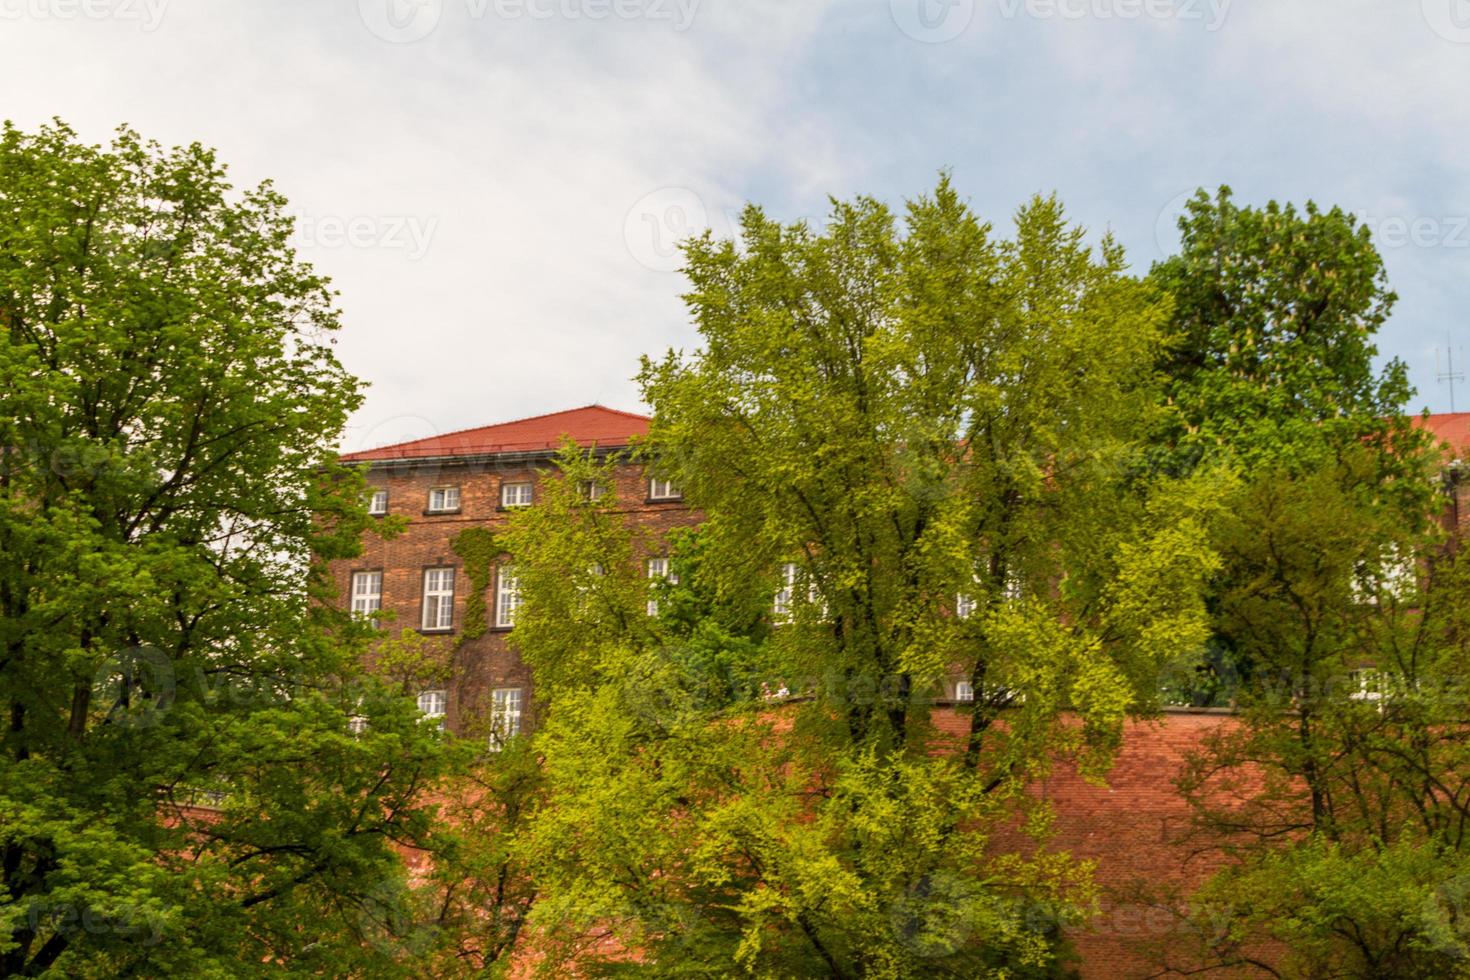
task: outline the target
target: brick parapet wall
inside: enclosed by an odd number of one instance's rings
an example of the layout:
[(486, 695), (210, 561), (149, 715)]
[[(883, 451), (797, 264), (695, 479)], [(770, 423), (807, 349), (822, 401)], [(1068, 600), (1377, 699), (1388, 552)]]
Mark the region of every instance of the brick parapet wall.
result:
[[(1058, 817), (1049, 847), (1096, 863), (1096, 878), (1103, 890), (1103, 914), (1069, 934), (1080, 956), (1083, 978), (1143, 977), (1159, 969), (1158, 947), (1190, 941), (1173, 917), (1138, 900), (1139, 888), (1175, 885), (1187, 891), (1218, 866), (1196, 855), (1180, 840), (1190, 821), (1190, 810), (1173, 786), (1189, 752), (1232, 719), (1223, 712), (1182, 710), (1127, 725), (1120, 753), (1105, 785), (1090, 783), (1064, 764), (1034, 788), (1053, 803)], [(507, 641), (509, 633), (493, 630), (469, 642), (460, 641), (470, 581), (450, 542), (467, 527), (501, 528), (508, 516), (499, 506), (502, 483), (556, 479), (548, 456), (505, 459), (377, 464), (367, 474), (370, 486), (389, 490), (389, 513), (409, 518), (406, 532), (390, 541), (368, 536), (362, 556), (332, 565), (345, 604), (353, 571), (383, 572), (383, 609), (393, 614), (388, 631), (420, 627), (424, 568), (456, 568), (453, 628), (439, 640), (454, 653), (446, 720), (451, 730), (468, 731), (487, 706), (491, 689), (521, 687), (528, 707), (527, 724), (534, 724), (532, 678)], [(647, 502), (647, 473), (637, 464), (618, 466), (614, 493), (629, 521), (656, 539), (694, 523), (697, 517), (681, 504)], [(458, 514), (425, 515), (430, 489), (458, 485), (462, 499)], [(939, 729), (957, 733), (968, 720), (952, 707), (939, 707), (935, 719)], [(484, 601), (493, 626), (496, 583), (493, 574)], [(1470, 498), (1464, 499), (1460, 513), (1470, 519)]]
[[(1193, 813), (1175, 787), (1190, 754), (1204, 747), (1208, 738), (1238, 723), (1228, 709), (1167, 709), (1156, 718), (1126, 722), (1118, 755), (1102, 783), (1084, 779), (1073, 764), (1062, 762), (1029, 790), (1050, 803), (1056, 816), (1046, 850), (1093, 863), (1100, 894), (1101, 914), (1067, 933), (1080, 959), (1076, 969), (1085, 980), (1162, 976), (1164, 965), (1195, 967), (1200, 942), (1178, 914), (1183, 899), (1223, 865), (1219, 851), (1201, 848), (1191, 830)], [(934, 713), (935, 728), (958, 739), (968, 728), (969, 715), (943, 704)], [(1029, 850), (1035, 842), (1018, 833), (996, 838), (1000, 850)], [(1261, 976), (1257, 973), (1216, 970), (1210, 977)]]

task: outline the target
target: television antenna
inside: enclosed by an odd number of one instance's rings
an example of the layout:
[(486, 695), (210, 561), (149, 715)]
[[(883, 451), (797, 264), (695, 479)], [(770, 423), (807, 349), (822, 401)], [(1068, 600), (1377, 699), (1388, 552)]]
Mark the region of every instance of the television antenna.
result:
[[(1439, 348), (1436, 349), (1436, 380), (1442, 383), (1448, 383), (1450, 407), (1451, 414), (1455, 412), (1455, 381), (1465, 381), (1465, 374), (1461, 371), (1455, 371), (1454, 354), (1454, 349), (1448, 345), (1448, 336), (1445, 351), (1445, 366), (1441, 370)], [(1464, 350), (1462, 346), (1461, 351), (1461, 361), (1464, 362)]]

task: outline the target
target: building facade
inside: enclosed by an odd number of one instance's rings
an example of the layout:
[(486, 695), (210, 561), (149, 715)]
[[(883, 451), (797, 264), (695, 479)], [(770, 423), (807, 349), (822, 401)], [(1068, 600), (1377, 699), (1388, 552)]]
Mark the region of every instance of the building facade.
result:
[[(649, 417), (592, 405), (544, 415), (470, 429), (343, 455), (344, 462), (367, 463), (374, 515), (405, 517), (408, 530), (391, 541), (368, 535), (360, 558), (335, 563), (333, 570), (343, 603), (359, 614), (379, 613), (388, 632), (411, 628), (440, 645), (450, 662), (447, 681), (421, 691), (421, 709), (442, 718), (449, 729), (469, 734), (471, 718), (490, 719), (508, 731), (532, 721), (532, 678), (507, 641), (519, 600), (514, 583), (494, 569), (483, 599), (489, 626), (483, 636), (464, 635), (465, 604), (473, 585), (453, 547), (454, 537), (468, 527), (499, 528), (513, 509), (536, 505), (540, 486), (553, 470), (553, 458), (567, 439), (598, 454), (624, 459), (616, 468), (616, 509), (631, 523), (658, 538), (697, 521), (676, 488), (654, 478), (627, 450), (648, 431)], [(1470, 413), (1431, 415), (1415, 421), (1445, 446), (1447, 503), (1444, 522), (1456, 533), (1470, 518), (1470, 466), (1464, 458), (1470, 443)], [(949, 679), (941, 698), (966, 701), (974, 695), (963, 680)], [(667, 573), (659, 555), (646, 556), (650, 576)], [(969, 613), (968, 597), (960, 594), (954, 602), (957, 616)], [(774, 615), (778, 615), (787, 584), (777, 595)]]
[[(659, 537), (698, 521), (675, 487), (656, 480), (626, 451), (648, 428), (649, 418), (596, 405), (345, 455), (344, 462), (367, 463), (375, 513), (406, 517), (408, 530), (391, 541), (369, 536), (361, 556), (333, 567), (342, 601), (357, 612), (391, 612), (386, 630), (415, 629), (452, 657), (447, 682), (420, 692), (419, 706), (428, 714), (442, 714), (448, 729), (474, 734), (476, 719), (488, 719), (507, 733), (535, 722), (532, 678), (507, 641), (514, 628), (515, 586), (492, 575), (484, 597), (489, 629), (471, 640), (462, 632), (470, 581), (451, 543), (467, 527), (502, 527), (510, 510), (535, 504), (563, 440), (623, 459), (616, 469), (616, 506), (626, 519)], [(1156, 719), (1129, 722), (1106, 785), (1084, 779), (1071, 764), (1063, 764), (1031, 790), (1054, 801), (1057, 810), (1052, 846), (1094, 863), (1102, 900), (1098, 916), (1068, 932), (1080, 958), (1078, 973), (1086, 980), (1133, 976), (1181, 975), (1198, 966), (1191, 956), (1200, 946), (1176, 910), (1145, 896), (1164, 886), (1188, 893), (1220, 866), (1220, 857), (1202, 852), (1188, 837), (1193, 812), (1174, 786), (1193, 751), (1235, 722), (1228, 709), (1170, 708)], [(1470, 516), (1470, 412), (1418, 420), (1445, 448), (1446, 525), (1457, 541)], [(960, 735), (967, 719), (950, 705), (940, 704), (933, 719), (938, 729)], [(951, 700), (965, 700), (973, 694), (952, 681), (946, 692)], [(660, 555), (645, 555), (650, 574), (658, 574)], [(1260, 975), (1246, 968), (1211, 975)], [(965, 616), (965, 597), (958, 596), (954, 611)], [(776, 593), (774, 614), (779, 615), (782, 592)]]
[[(378, 613), (387, 634), (410, 628), (438, 647), (449, 661), (448, 679), (419, 692), (419, 706), (426, 714), (442, 716), (447, 729), (473, 735), (483, 724), (492, 735), (512, 734), (535, 720), (531, 674), (508, 643), (519, 601), (515, 582), (494, 568), (484, 598), (487, 628), (479, 637), (464, 634), (466, 602), (473, 585), (452, 545), (456, 536), (469, 527), (500, 528), (514, 509), (535, 506), (542, 483), (554, 472), (554, 458), (566, 439), (596, 453), (624, 460), (615, 469), (615, 507), (627, 520), (659, 536), (695, 521), (676, 487), (654, 478), (627, 453), (633, 441), (647, 432), (648, 417), (595, 405), (343, 455), (344, 462), (367, 463), (372, 512), (376, 517), (401, 516), (408, 522), (404, 533), (388, 540), (369, 534), (359, 558), (334, 563), (332, 570), (343, 602), (358, 615)], [(651, 573), (657, 574), (658, 556), (649, 556)]]

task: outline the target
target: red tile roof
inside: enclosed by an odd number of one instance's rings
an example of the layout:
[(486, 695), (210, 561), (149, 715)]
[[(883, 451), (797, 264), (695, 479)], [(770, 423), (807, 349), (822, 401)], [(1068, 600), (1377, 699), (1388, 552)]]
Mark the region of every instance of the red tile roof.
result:
[(347, 462), (365, 462), (401, 459), (439, 458), (556, 450), (567, 437), (583, 446), (616, 447), (627, 446), (631, 438), (646, 434), (650, 420), (647, 416), (621, 411), (594, 404), (587, 406), (514, 421), (468, 429), (343, 455), (341, 459)]
[(1447, 444), (1450, 451), (1458, 455), (1470, 448), (1470, 412), (1431, 414), (1427, 418), (1415, 416), (1414, 421), (1415, 425), (1428, 431), (1442, 442)]
[[(588, 406), (502, 423), (468, 429), (343, 455), (341, 459), (348, 462), (363, 462), (399, 459), (438, 458), (550, 450), (558, 448), (565, 436), (584, 446), (596, 445), (607, 448), (625, 446), (631, 438), (646, 434), (650, 417), (593, 404)], [(1456, 452), (1470, 451), (1470, 412), (1432, 414), (1425, 418), (1413, 416), (1414, 424), (1429, 431)]]

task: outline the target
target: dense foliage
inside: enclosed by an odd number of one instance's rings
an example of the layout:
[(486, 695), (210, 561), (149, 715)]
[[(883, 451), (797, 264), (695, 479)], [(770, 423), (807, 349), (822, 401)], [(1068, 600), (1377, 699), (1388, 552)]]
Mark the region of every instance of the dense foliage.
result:
[(1233, 467), (1242, 476), (1210, 538), (1222, 566), (1210, 592), (1212, 694), (1238, 707), (1237, 722), (1197, 752), (1179, 787), (1197, 810), (1194, 845), (1226, 858), (1225, 868), (1191, 901), (1211, 916), (1204, 950), (1165, 950), (1163, 960), (1181, 969), (1248, 964), (1287, 977), (1445, 977), (1466, 975), (1470, 928), (1465, 909), (1467, 793), (1466, 570), (1436, 518), (1446, 511), (1457, 470), (1402, 413), (1409, 392), (1402, 363), (1375, 366), (1373, 337), (1392, 305), (1381, 262), (1366, 230), (1338, 210), (1239, 207), (1224, 189), (1214, 200), (1198, 196), (1182, 221), (1182, 253), (1154, 269), (1154, 278), (1175, 295), (1178, 342), (1166, 363), (1175, 422), (1167, 448), (1177, 462)]
[[(873, 199), (836, 204), (827, 229), (777, 225), (753, 207), (744, 214), (740, 242), (699, 239), (688, 246), (689, 303), (703, 346), (645, 364), (641, 379), (656, 418), (644, 452), (702, 514), (702, 528), (673, 544), (675, 583), (649, 580), (641, 560), (665, 547), (628, 531), (608, 495), (587, 501), (577, 487), (603, 478), (591, 461), (566, 461), (567, 479), (534, 510), (516, 516), (505, 544), (527, 597), (514, 637), (550, 710), (536, 744), (545, 758), (549, 797), (530, 838), (546, 890), (532, 919), (572, 946), (596, 928), (641, 951), (640, 972), (713, 975), (735, 968), (767, 976), (1047, 975), (1060, 968), (1058, 926), (1083, 914), (1093, 899), (1086, 868), (1045, 846), (1047, 809), (1021, 790), (1061, 757), (1102, 773), (1126, 713), (1154, 705), (1160, 666), (1193, 651), (1206, 635), (1198, 589), (1214, 566), (1199, 526), (1221, 491), (1212, 479), (1152, 482), (1142, 477), (1142, 437), (1155, 413), (1168, 301), (1127, 274), (1116, 244), (1090, 248), (1053, 200), (1037, 199), (1017, 213), (1013, 238), (1001, 239), (967, 209), (946, 180), (898, 217)], [(974, 686), (958, 730), (935, 728), (933, 706), (961, 680)]]
[(334, 462), (333, 447), (361, 394), (330, 351), (337, 318), (328, 284), (293, 255), (283, 200), (268, 186), (236, 193), (212, 153), (195, 146), (166, 151), (123, 129), (109, 148), (86, 146), (61, 124), (0, 134), (0, 701), (0, 971), (25, 975), (455, 974), (523, 967), (648, 975), (1060, 977), (1070, 969), (1063, 927), (1086, 918), (1099, 896), (1088, 865), (1051, 846), (1051, 810), (1026, 788), (1061, 764), (1104, 780), (1124, 719), (1178, 698), (1235, 706), (1238, 720), (1200, 750), (1178, 785), (1198, 816), (1189, 834), (1224, 867), (1194, 896), (1165, 896), (1201, 924), (1202, 947), (1160, 950), (1161, 969), (1251, 968), (1296, 977), (1465, 975), (1470, 949), (1466, 718), (1470, 572), (1434, 519), (1460, 475), (1400, 415), (1408, 389), (1402, 364), (1372, 362), (1393, 298), (1369, 236), (1339, 210), (1239, 207), (1226, 189), (1190, 203), (1180, 253), (1138, 278), (1110, 238), (1091, 245), (1051, 198), (1027, 202), (1004, 238), (971, 212), (946, 180), (896, 214), (877, 200), (836, 201), (827, 227), (782, 226), (749, 207), (737, 239), (687, 242), (688, 304), (701, 346), (643, 362), (639, 379), (657, 417), (638, 453), (702, 515), (699, 528), (664, 537), (628, 522), (614, 492), (615, 459), (568, 445), (537, 498), (499, 533), (470, 527), (453, 542), (471, 585), (461, 643), (483, 634), (491, 571), (515, 575), (524, 599), (511, 640), (535, 672), (538, 730), (484, 747), (490, 720), (467, 715), (458, 740), (419, 718), (409, 692), (448, 674), (452, 646), (407, 630), (393, 638), (343, 614), (324, 567), (396, 523), (366, 520), (361, 475)]
[[(398, 960), (391, 913), (405, 886), (396, 844), (428, 840), (433, 824), (420, 795), (447, 764), (441, 741), (399, 693), (362, 675), (358, 663), (365, 631), (338, 612), (321, 563), (354, 553), (367, 526), (361, 477), (334, 464), (334, 447), (360, 393), (329, 347), (338, 319), (327, 284), (293, 256), (282, 198), (267, 186), (235, 194), (214, 155), (196, 145), (168, 151), (121, 130), (111, 148), (87, 146), (59, 124), (28, 134), (7, 126), (0, 136), (0, 697), (8, 720), (0, 734), (0, 972), (8, 974), (235, 976), (284, 970), (385, 975)], [(350, 715), (366, 717), (367, 731), (350, 734)]]

